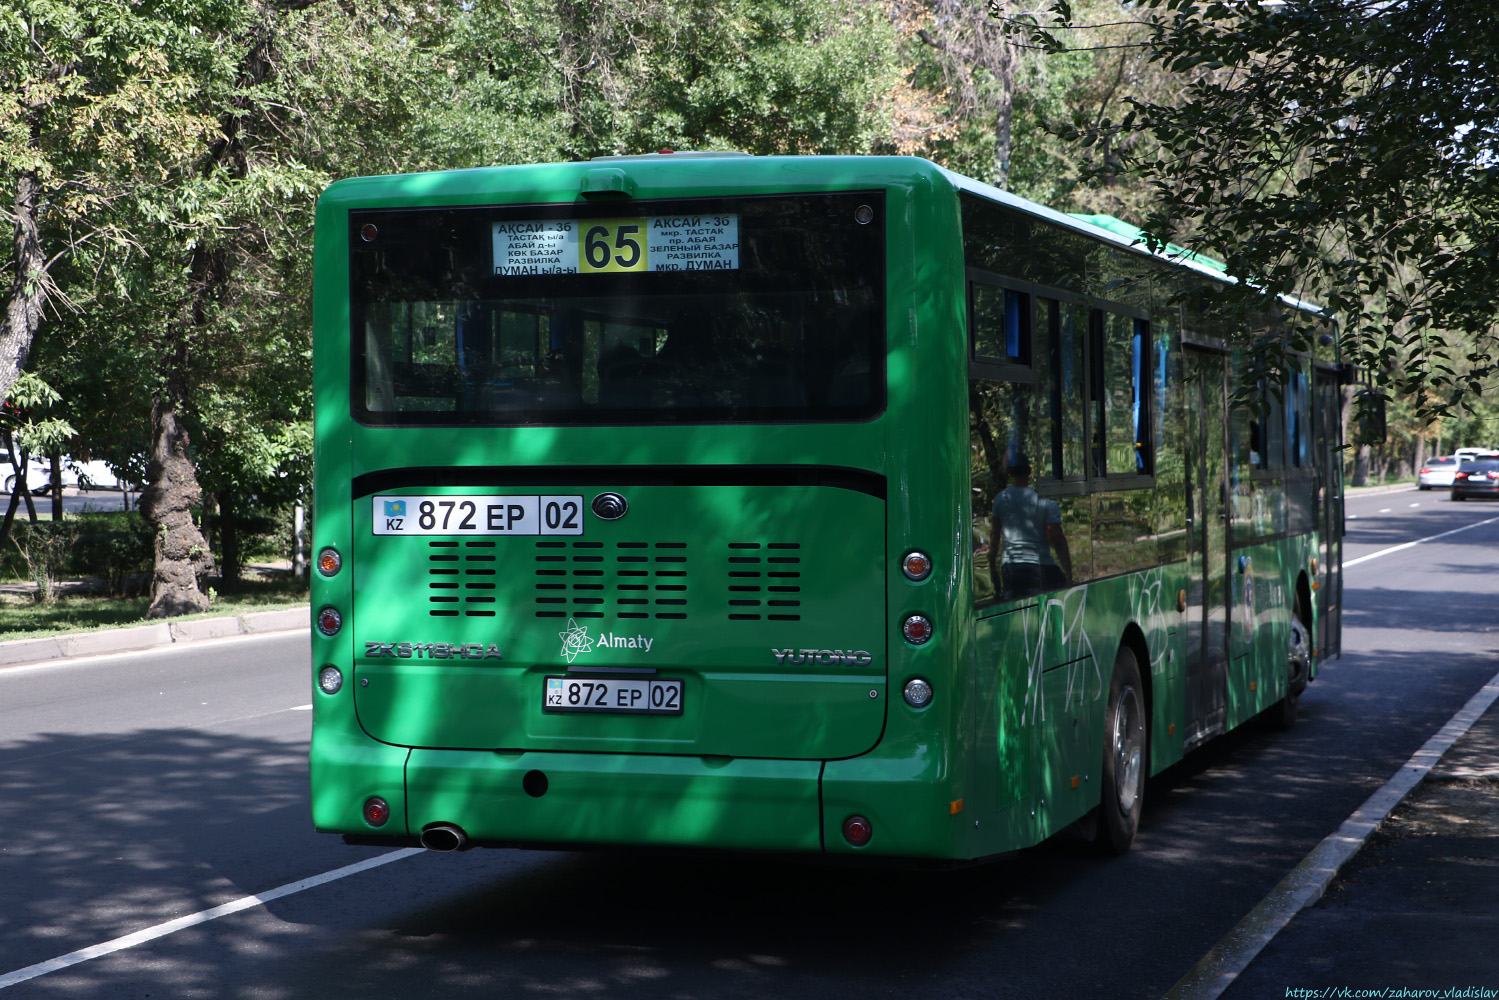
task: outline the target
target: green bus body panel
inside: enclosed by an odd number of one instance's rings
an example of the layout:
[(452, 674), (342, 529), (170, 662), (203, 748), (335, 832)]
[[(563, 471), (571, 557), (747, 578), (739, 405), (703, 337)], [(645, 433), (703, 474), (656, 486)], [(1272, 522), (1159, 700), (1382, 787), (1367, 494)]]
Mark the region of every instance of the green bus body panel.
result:
[[(415, 750), (407, 771), (409, 823), (413, 833), (433, 823), (455, 823), (476, 840), (540, 843), (615, 844), (797, 851), (818, 851), (821, 846), (818, 810), (818, 761), (712, 760), (693, 757), (531, 753), (516, 754)], [(528, 793), (523, 783), (533, 771), (546, 775), (546, 791), (539, 796)]]
[[(375, 535), (370, 498), (356, 501), (351, 569), (360, 609), (354, 622), (356, 701), (361, 725), (376, 740), (408, 746), (708, 754), (741, 757), (826, 758), (861, 754), (877, 742), (885, 715), (884, 501), (852, 490), (812, 486), (617, 486), (630, 501), (627, 515), (610, 522), (585, 513), (583, 535), (466, 538)], [(544, 678), (569, 673), (584, 680), (650, 676), (685, 680), (681, 715), (544, 712)], [(471, 649), (473, 658), (433, 658), (430, 649), (370, 658), (366, 649), (434, 642)], [(568, 487), (541, 486), (530, 494), (566, 495)], [(472, 495), (471, 491), (432, 489), (429, 495)]]
[[(312, 632), (313, 672), (337, 665), (346, 683), (332, 696), (317, 690), (311, 758), (313, 822), (320, 831), (404, 837), (445, 822), (486, 843), (688, 846), (972, 860), (1031, 845), (1082, 817), (1099, 802), (1104, 711), (1111, 670), (1122, 643), (1136, 650), (1150, 710), (1150, 773), (1184, 757), (1188, 706), (1184, 680), (1189, 624), (1178, 603), (1190, 585), (1179, 446), (1162, 445), (1155, 483), (1060, 495), (1074, 562), (1089, 582), (1008, 605), (976, 607), (968, 397), (967, 292), (958, 178), (920, 159), (889, 157), (659, 158), (525, 166), (338, 181), (319, 200), (315, 257), (316, 537), (345, 557), (335, 577), (313, 576), (312, 605), (343, 611), (346, 626), (334, 637)], [(349, 210), (582, 203), (587, 173), (620, 170), (636, 201), (868, 190), (885, 193), (885, 411), (862, 423), (619, 427), (367, 427), (350, 415)], [(1283, 698), (1289, 616), (1318, 549), (1317, 537), (1273, 520), (1283, 485), (1260, 473), (1236, 483), (1228, 571), (1212, 580), (1228, 616), (1227, 728)], [(629, 514), (612, 523), (588, 515), (581, 537), (397, 537), (375, 534), (375, 497), (594, 495), (609, 489), (629, 498)], [(546, 676), (681, 678), (685, 697), (681, 716), (543, 712)], [(739, 591), (733, 558), (769, 557), (771, 544), (796, 545), (797, 605), (772, 622), (763, 594)], [(456, 602), (484, 614), (444, 615), (433, 554), (493, 556), (494, 604)], [(621, 553), (684, 556), (687, 591), (648, 590), (649, 606), (619, 604)], [(784, 476), (785, 486), (755, 480), (749, 470), (830, 470), (883, 485), (883, 496)], [(936, 634), (921, 646), (904, 641), (900, 623), (913, 612), (931, 617)], [(363, 820), (361, 804), (375, 794), (391, 803), (391, 821), (377, 831)], [(855, 849), (839, 833), (852, 814), (871, 820), (873, 840)], [(898, 564), (912, 549), (932, 556), (932, 574), (909, 581)], [(918, 710), (900, 694), (918, 676), (932, 684), (934, 700)], [(621, 610), (646, 607), (650, 618), (619, 618)]]

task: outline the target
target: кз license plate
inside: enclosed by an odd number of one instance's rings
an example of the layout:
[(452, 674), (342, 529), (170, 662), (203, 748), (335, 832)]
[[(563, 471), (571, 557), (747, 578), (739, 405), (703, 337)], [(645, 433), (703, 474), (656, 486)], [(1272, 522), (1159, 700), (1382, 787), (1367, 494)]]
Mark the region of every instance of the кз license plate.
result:
[(470, 535), (487, 536), (510, 535), (584, 535), (584, 497), (543, 495), (520, 496), (464, 495), (403, 496), (385, 495), (373, 497), (373, 527), (375, 535)]
[(547, 712), (595, 712), (653, 714), (681, 714), (683, 710), (683, 681), (679, 679), (641, 679), (587, 678), (548, 676), (545, 681), (543, 710)]

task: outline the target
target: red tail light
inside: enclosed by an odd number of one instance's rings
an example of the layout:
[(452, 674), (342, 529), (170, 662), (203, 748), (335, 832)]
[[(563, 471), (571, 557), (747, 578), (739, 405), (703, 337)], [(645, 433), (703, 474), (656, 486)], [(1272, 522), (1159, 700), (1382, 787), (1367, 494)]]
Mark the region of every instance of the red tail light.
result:
[(869, 843), (872, 837), (872, 826), (867, 818), (856, 815), (847, 818), (843, 826), (843, 834), (850, 845), (857, 847), (861, 847)]

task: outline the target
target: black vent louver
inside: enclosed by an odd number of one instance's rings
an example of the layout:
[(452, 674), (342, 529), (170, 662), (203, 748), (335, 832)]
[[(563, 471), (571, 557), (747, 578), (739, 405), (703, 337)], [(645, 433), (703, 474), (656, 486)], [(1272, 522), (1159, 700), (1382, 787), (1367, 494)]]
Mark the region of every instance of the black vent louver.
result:
[(681, 542), (614, 542), (612, 547), (602, 542), (538, 541), (536, 544), (535, 617), (556, 618), (687, 619), (688, 571), (688, 546)]
[(730, 542), (728, 546), (729, 607), (728, 620), (733, 621), (799, 621), (801, 582), (799, 543)]

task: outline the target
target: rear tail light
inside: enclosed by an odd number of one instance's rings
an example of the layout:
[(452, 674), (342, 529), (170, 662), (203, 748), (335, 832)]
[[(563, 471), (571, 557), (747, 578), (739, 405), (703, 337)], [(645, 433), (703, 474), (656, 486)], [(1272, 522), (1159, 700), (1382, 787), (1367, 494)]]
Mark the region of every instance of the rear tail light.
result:
[(912, 614), (904, 621), (902, 627), (903, 634), (907, 641), (914, 645), (921, 645), (930, 640), (934, 632), (934, 628), (929, 619), (924, 616)]
[(341, 614), (334, 608), (330, 606), (322, 608), (319, 612), (316, 620), (318, 631), (322, 634), (330, 637), (335, 635), (340, 631), (342, 624)]
[(338, 573), (341, 567), (341, 555), (334, 549), (330, 547), (321, 550), (318, 556), (317, 563), (320, 573), (326, 577), (331, 577)]
[(931, 573), (933, 564), (929, 556), (919, 551), (914, 551), (907, 554), (902, 561), (902, 570), (906, 577), (915, 583), (926, 579)]
[(859, 815), (854, 815), (845, 820), (843, 827), (843, 834), (847, 842), (853, 846), (860, 847), (867, 845), (872, 837), (872, 826), (867, 818)]
[(388, 821), (390, 814), (389, 804), (383, 799), (379, 797), (371, 797), (364, 802), (363, 809), (363, 817), (369, 825), (377, 827), (382, 826)]

